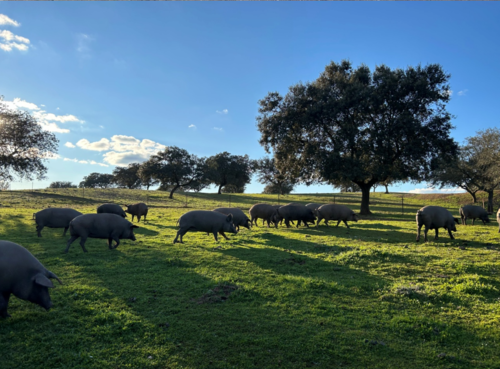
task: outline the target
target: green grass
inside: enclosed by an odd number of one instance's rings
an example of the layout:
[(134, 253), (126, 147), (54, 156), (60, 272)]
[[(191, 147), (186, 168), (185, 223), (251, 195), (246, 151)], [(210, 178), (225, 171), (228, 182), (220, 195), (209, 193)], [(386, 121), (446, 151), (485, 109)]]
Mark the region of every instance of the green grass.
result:
[[(172, 245), (178, 216), (191, 209), (210, 209), (230, 203), (247, 211), (252, 204), (260, 202), (278, 203), (277, 196), (244, 194), (234, 195), (190, 194), (187, 198), (181, 193), (172, 201), (164, 192), (131, 190), (89, 190), (74, 189), (54, 191), (20, 191), (0, 192), (0, 238), (24, 245), (48, 268), (58, 275), (65, 284), (50, 291), (54, 306), (48, 313), (38, 306), (12, 297), (9, 308), (12, 318), (0, 320), (0, 368), (392, 368), (415, 367), (460, 368), (500, 368), (500, 235), (493, 216), (490, 225), (457, 226), (456, 239), (451, 241), (443, 229), (439, 240), (426, 243), (416, 243), (415, 211), (423, 205), (445, 205), (458, 217), (458, 206), (471, 202), (467, 195), (406, 195), (403, 214), (400, 194), (373, 194), (371, 209), (375, 214), (345, 228), (254, 228), (217, 243), (204, 233), (187, 233), (183, 244)], [(43, 229), (43, 238), (37, 238), (32, 213), (48, 206), (70, 206), (84, 212), (95, 212), (96, 205), (109, 200), (120, 204), (147, 200), (150, 205), (149, 222), (137, 230), (137, 242), (125, 241), (115, 250), (108, 250), (105, 240), (87, 240), (87, 255), (75, 241), (68, 254), (63, 254), (67, 237), (63, 237), (61, 229)], [(332, 202), (334, 194), (280, 196), (280, 202)], [(336, 194), (334, 200), (359, 210), (359, 194)]]

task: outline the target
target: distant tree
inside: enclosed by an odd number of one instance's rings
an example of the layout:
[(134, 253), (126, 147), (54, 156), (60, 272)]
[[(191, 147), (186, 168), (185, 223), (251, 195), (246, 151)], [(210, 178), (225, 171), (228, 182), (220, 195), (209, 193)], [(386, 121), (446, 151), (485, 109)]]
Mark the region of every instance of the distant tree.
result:
[(113, 187), (114, 181), (114, 176), (111, 174), (106, 174), (98, 173), (94, 172), (84, 177), (82, 182), (80, 182), (79, 187), (82, 188), (108, 188)]
[(480, 189), (479, 185), (481, 176), (480, 170), (477, 166), (472, 151), (462, 146), (459, 150), (457, 157), (450, 161), (441, 161), (434, 172), (434, 176), (428, 181), (429, 186), (443, 188), (449, 186), (454, 186), (459, 187), (467, 191), (472, 197), (475, 204), (477, 201), (476, 194)]
[(208, 158), (206, 162), (208, 170), (207, 173), (207, 180), (211, 183), (215, 184), (218, 188), (218, 194), (222, 194), (222, 189), (226, 186), (232, 186), (235, 188), (244, 189), (246, 184), (250, 183), (252, 171), (252, 164), (247, 154), (243, 156), (232, 155), (227, 152), (223, 152)]
[(68, 181), (54, 181), (56, 182), (52, 182), (49, 186), (49, 188), (54, 188), (52, 189), (59, 188), (77, 188), (77, 186), (72, 183)]
[(190, 154), (185, 150), (175, 146), (171, 146), (162, 151), (151, 157), (151, 158), (145, 166), (151, 173), (152, 178), (160, 182), (160, 190), (170, 190), (169, 198), (172, 199), (174, 192), (179, 189), (190, 190), (200, 190), (209, 184), (205, 183), (206, 167), (204, 158), (198, 158), (197, 156)]
[(334, 181), (330, 181), (330, 185), (331, 183), (335, 189), (339, 189), (341, 193), (342, 192), (361, 192), (361, 190), (359, 186), (354, 183), (350, 181), (341, 181), (338, 180)]
[(222, 193), (244, 193), (245, 191), (246, 186), (227, 185), (222, 188)]
[(264, 189), (262, 193), (265, 194), (276, 194), (285, 195), (289, 194), (293, 191), (294, 187), (295, 186), (291, 183), (287, 182), (281, 184), (281, 186), (279, 186), (275, 184), (268, 184)]
[(6, 191), (10, 189), (10, 182), (4, 180), (0, 180), (0, 191)]
[(10, 182), (16, 176), (22, 179), (32, 180), (33, 179), (44, 179), (47, 171), (45, 161), (49, 158), (54, 156), (57, 151), (58, 141), (56, 137), (53, 133), (43, 130), (35, 118), (31, 116), (28, 112), (12, 109), (3, 101), (3, 97), (0, 97), (0, 179)]
[(152, 160), (148, 160), (148, 161), (141, 163), (137, 173), (141, 181), (143, 186), (145, 186), (148, 191), (151, 186), (153, 186), (157, 185), (161, 182), (155, 177), (155, 170), (156, 166), (154, 162)]
[(117, 167), (113, 170), (114, 182), (118, 187), (126, 188), (131, 189), (136, 189), (142, 187), (142, 182), (139, 176), (138, 172), (141, 166), (139, 163), (132, 163), (125, 167)]
[(466, 138), (467, 143), (464, 147), (465, 155), (469, 156), (478, 173), (478, 177), (473, 182), (479, 189), (488, 193), (488, 212), (493, 212), (493, 198), (494, 192), (500, 185), (500, 129), (496, 128), (490, 128), (485, 130), (477, 132), (476, 136)]
[(290, 193), (293, 189), (295, 184), (294, 182), (287, 173), (277, 168), (274, 158), (265, 157), (259, 160), (254, 161), (254, 169), (257, 174), (257, 179), (259, 183), (267, 185), (266, 186), (263, 193), (269, 193), (267, 194), (278, 193), (282, 195)]
[(364, 64), (354, 70), (349, 61), (344, 61), (339, 64), (332, 62), (313, 83), (299, 83), (290, 87), (285, 97), (276, 92), (272, 92), (259, 102), (260, 106), (257, 122), (261, 137), (260, 142), (267, 152), (274, 151), (277, 168), (289, 170), (299, 182), (309, 184), (321, 182), (336, 183), (354, 182), (362, 191), (361, 214), (370, 214), (369, 203), (370, 190), (372, 186), (388, 179), (419, 181), (431, 176), (436, 160), (441, 157), (450, 158), (455, 156), (457, 145), (449, 135), (452, 128), (450, 115), (444, 107), (449, 100), (449, 77), (438, 64), (390, 70), (386, 65), (378, 65), (373, 72)]

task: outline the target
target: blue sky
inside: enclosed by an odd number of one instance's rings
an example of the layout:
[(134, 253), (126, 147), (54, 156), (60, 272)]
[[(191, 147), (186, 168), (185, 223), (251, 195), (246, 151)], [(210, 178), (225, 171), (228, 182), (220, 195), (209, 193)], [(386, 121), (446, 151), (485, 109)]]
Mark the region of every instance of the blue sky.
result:
[[(453, 135), (458, 142), (482, 129), (500, 125), (499, 65), (500, 3), (494, 2), (163, 2), (1, 2), (0, 11), (0, 95), (20, 108), (30, 109), (47, 129), (55, 131), (60, 141), (59, 157), (49, 161), (48, 181), (35, 181), (34, 188), (45, 188), (51, 181), (67, 180), (77, 183), (86, 175), (94, 171), (110, 173), (116, 165), (145, 160), (152, 153), (164, 146), (176, 145), (200, 156), (209, 156), (224, 151), (257, 159), (266, 154), (258, 142), (259, 134), (256, 128), (257, 102), (271, 91), (285, 92), (293, 83), (315, 80), (329, 62), (348, 59), (356, 66), (365, 62), (370, 68), (383, 63), (393, 68), (438, 62), (451, 76), (452, 97), (447, 109), (455, 116)], [(333, 192), (330, 186), (299, 186), (295, 192)], [(409, 191), (425, 188), (423, 184), (404, 184), (394, 190)], [(262, 192), (263, 185), (253, 182), (247, 188), (247, 193)], [(12, 188), (31, 188), (31, 182), (12, 183)]]

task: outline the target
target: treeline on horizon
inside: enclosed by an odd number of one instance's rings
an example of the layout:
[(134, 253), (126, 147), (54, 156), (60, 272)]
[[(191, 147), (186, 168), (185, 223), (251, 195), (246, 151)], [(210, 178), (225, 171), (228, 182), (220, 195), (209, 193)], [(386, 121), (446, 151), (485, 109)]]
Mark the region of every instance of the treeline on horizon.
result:
[[(493, 212), (493, 191), (500, 186), (500, 130), (496, 127), (477, 132), (460, 145), (450, 136), (452, 115), (445, 108), (450, 99), (450, 76), (439, 64), (393, 69), (379, 64), (372, 72), (365, 64), (354, 68), (348, 60), (339, 63), (331, 62), (315, 81), (291, 85), (284, 97), (277, 92), (271, 92), (259, 101), (257, 128), (261, 135), (259, 142), (270, 156), (257, 160), (224, 152), (205, 158), (200, 158), (176, 146), (171, 146), (153, 155), (145, 163), (132, 163), (125, 167), (116, 167), (112, 174), (91, 173), (78, 185), (85, 187), (102, 187), (147, 188), (157, 185), (160, 190), (170, 191), (170, 198), (178, 189), (198, 191), (211, 185), (218, 186), (218, 192), (243, 192), (253, 173), (257, 174), (259, 182), (266, 185), (266, 193), (288, 193), (297, 184), (328, 184), (346, 191), (358, 191), (362, 193), (360, 214), (371, 214), (369, 207), (370, 190), (376, 186), (407, 182), (425, 182), (434, 187), (457, 186), (467, 191), (476, 203), (476, 192), (481, 191), (488, 193), (488, 211)], [(43, 162), (57, 150), (58, 141), (54, 134), (42, 130), (35, 118), (25, 111), (13, 111), (0, 101), (0, 181), (10, 182), (15, 175), (24, 179), (45, 178), (47, 169)], [(53, 182), (50, 187), (75, 186), (64, 182)]]

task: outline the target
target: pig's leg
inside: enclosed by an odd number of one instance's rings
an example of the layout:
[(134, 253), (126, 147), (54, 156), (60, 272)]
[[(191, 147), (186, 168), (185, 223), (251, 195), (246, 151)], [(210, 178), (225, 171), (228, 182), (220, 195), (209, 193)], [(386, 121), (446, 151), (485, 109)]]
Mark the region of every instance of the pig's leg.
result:
[(179, 229), (173, 243), (174, 243), (174, 244), (178, 242), (177, 239), (178, 241), (179, 235), (180, 237), (180, 243), (183, 243), (182, 238), (182, 236), (187, 232), (183, 229)]
[(428, 238), (427, 236), (429, 228), (428, 229), (427, 225), (425, 225), (424, 230), (424, 241), (427, 242), (428, 242)]
[(7, 311), (8, 304), (10, 296), (10, 293), (5, 293), (7, 294), (0, 294), (0, 317), (6, 318), (10, 316)]
[(229, 239), (225, 234), (223, 231), (219, 231), (219, 234), (223, 236), (226, 240), (230, 240)]
[(118, 236), (114, 235), (113, 238), (113, 239), (116, 243), (113, 248), (114, 249), (115, 249), (119, 246), (120, 242), (120, 240)]
[(64, 252), (67, 253), (68, 253), (70, 246), (78, 237), (79, 239), (79, 236), (75, 236), (73, 234), (69, 240), (68, 239), (67, 246)]
[(114, 238), (110, 237), (108, 239), (108, 247), (109, 249), (113, 249), (112, 244), (113, 239)]
[(38, 237), (42, 237), (41, 232), (43, 230), (44, 226), (41, 226), (37, 225), (36, 229)]
[(213, 233), (215, 241), (218, 242), (217, 233), (217, 231), (214, 231)]
[(82, 235), (81, 237), (80, 244), (82, 248), (82, 249), (86, 254), (87, 252), (87, 251), (85, 247), (85, 243), (87, 239), (88, 236), (86, 235)]
[(350, 228), (345, 220), (343, 220), (343, 221), (347, 228)]
[(338, 220), (338, 222), (336, 226), (337, 227), (338, 227), (341, 221), (342, 220)]
[(420, 240), (420, 236), (421, 232), (422, 224), (418, 224), (417, 232), (417, 236), (416, 241), (418, 242)]
[(455, 239), (454, 238), (453, 234), (452, 234), (450, 229), (448, 229), (448, 232), (451, 239)]
[(435, 239), (438, 239), (439, 231), (437, 227), (435, 229)]
[(472, 225), (474, 225), (475, 219), (477, 218), (472, 218)]
[(69, 224), (68, 226), (64, 228), (63, 236), (65, 236), (67, 232), (68, 228), (69, 230)]
[(137, 217), (138, 219), (139, 224), (140, 223), (141, 217), (141, 215), (138, 215)]

